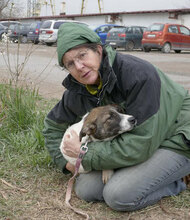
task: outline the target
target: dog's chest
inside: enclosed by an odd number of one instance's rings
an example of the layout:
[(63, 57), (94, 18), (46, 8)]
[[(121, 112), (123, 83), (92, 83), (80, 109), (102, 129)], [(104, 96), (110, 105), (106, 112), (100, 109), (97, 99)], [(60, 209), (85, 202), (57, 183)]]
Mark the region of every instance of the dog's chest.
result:
[(67, 129), (64, 135), (64, 136), (70, 134), (71, 136), (71, 130), (73, 130), (79, 135), (80, 132), (82, 128), (83, 124), (83, 120), (82, 120), (79, 122), (74, 124)]

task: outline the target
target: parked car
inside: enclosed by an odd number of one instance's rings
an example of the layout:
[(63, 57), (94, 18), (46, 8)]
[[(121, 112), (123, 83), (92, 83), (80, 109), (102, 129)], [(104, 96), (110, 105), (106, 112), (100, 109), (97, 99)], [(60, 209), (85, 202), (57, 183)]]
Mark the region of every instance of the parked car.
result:
[(24, 23), (22, 24), (15, 24), (10, 26), (10, 29), (11, 31), (8, 36), (10, 37), (8, 38), (14, 42), (16, 42), (20, 41), (22, 43), (27, 43), (27, 35), (29, 31), (30, 23)]
[(128, 26), (130, 27), (125, 27), (115, 28), (111, 29), (108, 33), (106, 41), (106, 44), (108, 44), (114, 48), (123, 48), (126, 50), (130, 50), (141, 48), (141, 42), (143, 35), (143, 31), (144, 31), (146, 27), (140, 26)]
[(14, 29), (14, 25), (17, 24), (22, 24), (20, 22), (16, 21), (1, 21), (0, 24), (6, 27), (7, 29), (6, 34), (7, 32), (7, 36), (11, 34), (13, 29)]
[(68, 22), (72, 22), (77, 23), (84, 25), (88, 25), (86, 23), (72, 20), (47, 20), (43, 22), (40, 29), (39, 40), (40, 42), (44, 43), (49, 46), (50, 46), (57, 42), (57, 36), (58, 30), (61, 24)]
[(119, 27), (121, 25), (111, 24), (105, 24), (101, 25), (97, 25), (99, 26), (93, 25), (88, 26), (94, 31), (97, 33), (100, 38), (103, 45), (107, 42), (106, 41), (107, 35), (110, 30), (115, 27)]
[(152, 49), (156, 49), (160, 50), (164, 53), (169, 53), (173, 49), (176, 53), (180, 53), (182, 49), (183, 50), (190, 50), (190, 29), (184, 26), (185, 25), (176, 24), (172, 24), (166, 23), (168, 24), (157, 23), (153, 23), (155, 24), (150, 25), (144, 33), (142, 41), (142, 45), (145, 52), (149, 52)]
[(31, 22), (29, 29), (29, 33), (28, 31), (27, 37), (28, 41), (32, 41), (34, 44), (38, 44), (39, 42), (39, 38), (40, 28), (42, 24), (42, 21), (37, 21), (32, 23)]
[(5, 33), (7, 33), (7, 29), (9, 29), (7, 27), (1, 24), (0, 25), (0, 41), (2, 39), (2, 35)]

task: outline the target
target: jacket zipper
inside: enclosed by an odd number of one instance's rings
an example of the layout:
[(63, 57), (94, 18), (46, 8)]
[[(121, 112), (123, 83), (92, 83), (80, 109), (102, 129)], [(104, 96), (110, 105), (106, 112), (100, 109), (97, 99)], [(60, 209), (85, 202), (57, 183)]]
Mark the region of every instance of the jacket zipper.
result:
[(111, 73), (109, 73), (108, 80), (107, 81), (103, 86), (100, 92), (99, 92), (97, 100), (99, 100), (97, 102), (97, 106), (99, 106), (101, 101), (101, 96), (104, 90), (104, 89), (109, 82), (109, 80)]

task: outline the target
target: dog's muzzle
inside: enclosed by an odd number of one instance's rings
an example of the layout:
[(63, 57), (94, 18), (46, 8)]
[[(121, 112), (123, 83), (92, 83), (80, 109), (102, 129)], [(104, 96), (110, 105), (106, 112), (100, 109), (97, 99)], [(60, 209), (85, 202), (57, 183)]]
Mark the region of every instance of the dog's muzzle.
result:
[(135, 126), (137, 123), (137, 119), (136, 121), (135, 117), (131, 116), (132, 117), (128, 118), (129, 123), (133, 126)]

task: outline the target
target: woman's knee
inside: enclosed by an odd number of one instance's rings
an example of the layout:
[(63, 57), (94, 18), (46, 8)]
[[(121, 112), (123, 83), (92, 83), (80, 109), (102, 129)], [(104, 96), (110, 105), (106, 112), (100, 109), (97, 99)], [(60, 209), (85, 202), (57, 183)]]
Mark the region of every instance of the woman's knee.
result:
[(103, 199), (103, 198), (102, 194), (104, 185), (103, 185), (101, 177), (101, 172), (97, 171), (95, 171), (85, 174), (80, 174), (80, 175), (77, 179), (75, 185), (75, 191), (78, 197), (83, 200), (88, 201), (102, 201)]
[(103, 197), (105, 202), (108, 206), (114, 210), (119, 211), (133, 211), (138, 209), (139, 204), (143, 198), (142, 196), (138, 196), (136, 192), (133, 193), (130, 187), (125, 187), (125, 190), (121, 189), (118, 185), (118, 187), (111, 187), (108, 185), (104, 187), (103, 193)]
[(184, 182), (180, 179), (168, 185), (162, 187), (154, 191), (150, 190), (146, 192), (141, 190), (137, 188), (136, 189), (132, 186), (127, 187), (127, 185), (125, 188), (121, 187), (116, 187), (113, 185), (106, 185), (103, 192), (103, 196), (106, 203), (109, 207), (117, 211), (133, 211), (141, 209), (154, 204), (158, 202), (160, 200), (165, 197), (177, 195), (186, 189), (186, 186)]

